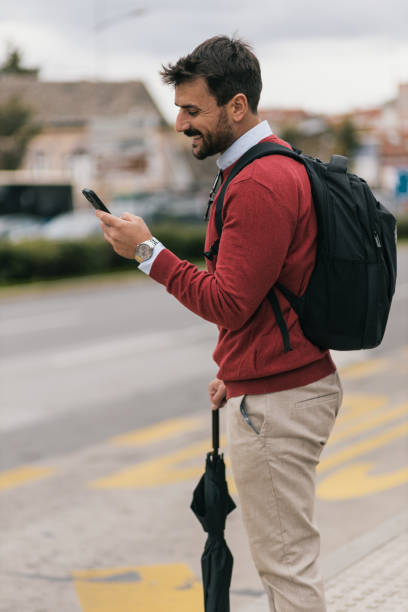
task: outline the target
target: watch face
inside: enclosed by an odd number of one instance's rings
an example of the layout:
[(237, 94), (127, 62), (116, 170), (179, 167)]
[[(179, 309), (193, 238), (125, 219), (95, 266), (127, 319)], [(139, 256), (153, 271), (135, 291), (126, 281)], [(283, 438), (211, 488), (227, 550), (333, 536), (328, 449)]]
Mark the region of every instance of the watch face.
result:
[(150, 258), (153, 250), (152, 247), (147, 244), (141, 243), (143, 244), (138, 245), (137, 249), (136, 250), (136, 255), (139, 260), (144, 261)]

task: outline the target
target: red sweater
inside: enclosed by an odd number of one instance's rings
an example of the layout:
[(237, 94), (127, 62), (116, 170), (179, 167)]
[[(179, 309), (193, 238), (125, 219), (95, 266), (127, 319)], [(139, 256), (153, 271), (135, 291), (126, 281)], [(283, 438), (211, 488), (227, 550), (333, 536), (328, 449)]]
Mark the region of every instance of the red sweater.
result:
[[(230, 183), (225, 194), (223, 209), (223, 230), (217, 257), (207, 263), (207, 271), (200, 271), (189, 262), (180, 260), (175, 254), (164, 248), (151, 267), (150, 276), (160, 283), (186, 307), (203, 318), (216, 324), (219, 329), (219, 338), (213, 356), (219, 367), (217, 377), (224, 381), (227, 388), (227, 397), (274, 392), (309, 384), (335, 371), (329, 352), (321, 350), (309, 342), (303, 334), (296, 314), (282, 294), (276, 291), (289, 332), (292, 350), (284, 354), (281, 333), (266, 295), (277, 280), (296, 294), (303, 294), (314, 266), (317, 228), (307, 172), (299, 162), (277, 155), (259, 158), (241, 171)], [(209, 249), (218, 236), (214, 220), (215, 202), (211, 211), (204, 250)], [(264, 140), (287, 144), (273, 135)], [(232, 166), (223, 172), (223, 181), (228, 175)]]

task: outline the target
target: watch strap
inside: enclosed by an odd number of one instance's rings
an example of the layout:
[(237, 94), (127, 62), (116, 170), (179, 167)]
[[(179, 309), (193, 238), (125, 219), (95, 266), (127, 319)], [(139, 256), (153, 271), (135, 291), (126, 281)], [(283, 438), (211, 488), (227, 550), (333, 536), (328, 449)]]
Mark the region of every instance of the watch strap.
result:
[[(153, 252), (154, 249), (157, 244), (159, 244), (159, 240), (152, 236), (152, 237), (140, 243), (136, 246), (135, 254), (135, 258), (138, 263), (140, 264), (147, 260), (152, 256)], [(139, 258), (137, 254), (139, 247), (143, 245), (145, 245), (151, 248), (151, 253), (149, 257), (145, 259), (143, 258)]]

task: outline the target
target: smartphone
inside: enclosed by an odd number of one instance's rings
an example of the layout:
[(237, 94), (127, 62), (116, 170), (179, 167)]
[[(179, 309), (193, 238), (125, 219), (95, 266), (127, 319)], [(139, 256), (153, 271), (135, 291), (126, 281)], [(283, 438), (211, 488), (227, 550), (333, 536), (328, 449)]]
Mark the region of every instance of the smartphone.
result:
[(89, 189), (84, 189), (83, 188), (82, 193), (86, 199), (90, 202), (95, 209), (111, 214), (109, 210), (102, 201), (93, 190)]

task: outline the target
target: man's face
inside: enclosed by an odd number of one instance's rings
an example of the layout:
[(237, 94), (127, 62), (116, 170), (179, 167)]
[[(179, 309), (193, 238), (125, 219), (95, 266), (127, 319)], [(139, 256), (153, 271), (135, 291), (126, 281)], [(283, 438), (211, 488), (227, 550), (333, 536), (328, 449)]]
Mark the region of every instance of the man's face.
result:
[(175, 104), (180, 108), (176, 122), (176, 130), (192, 138), (192, 153), (196, 158), (201, 159), (225, 151), (235, 139), (226, 106), (218, 106), (216, 99), (209, 91), (206, 82), (201, 76), (196, 79), (179, 84), (175, 89)]

